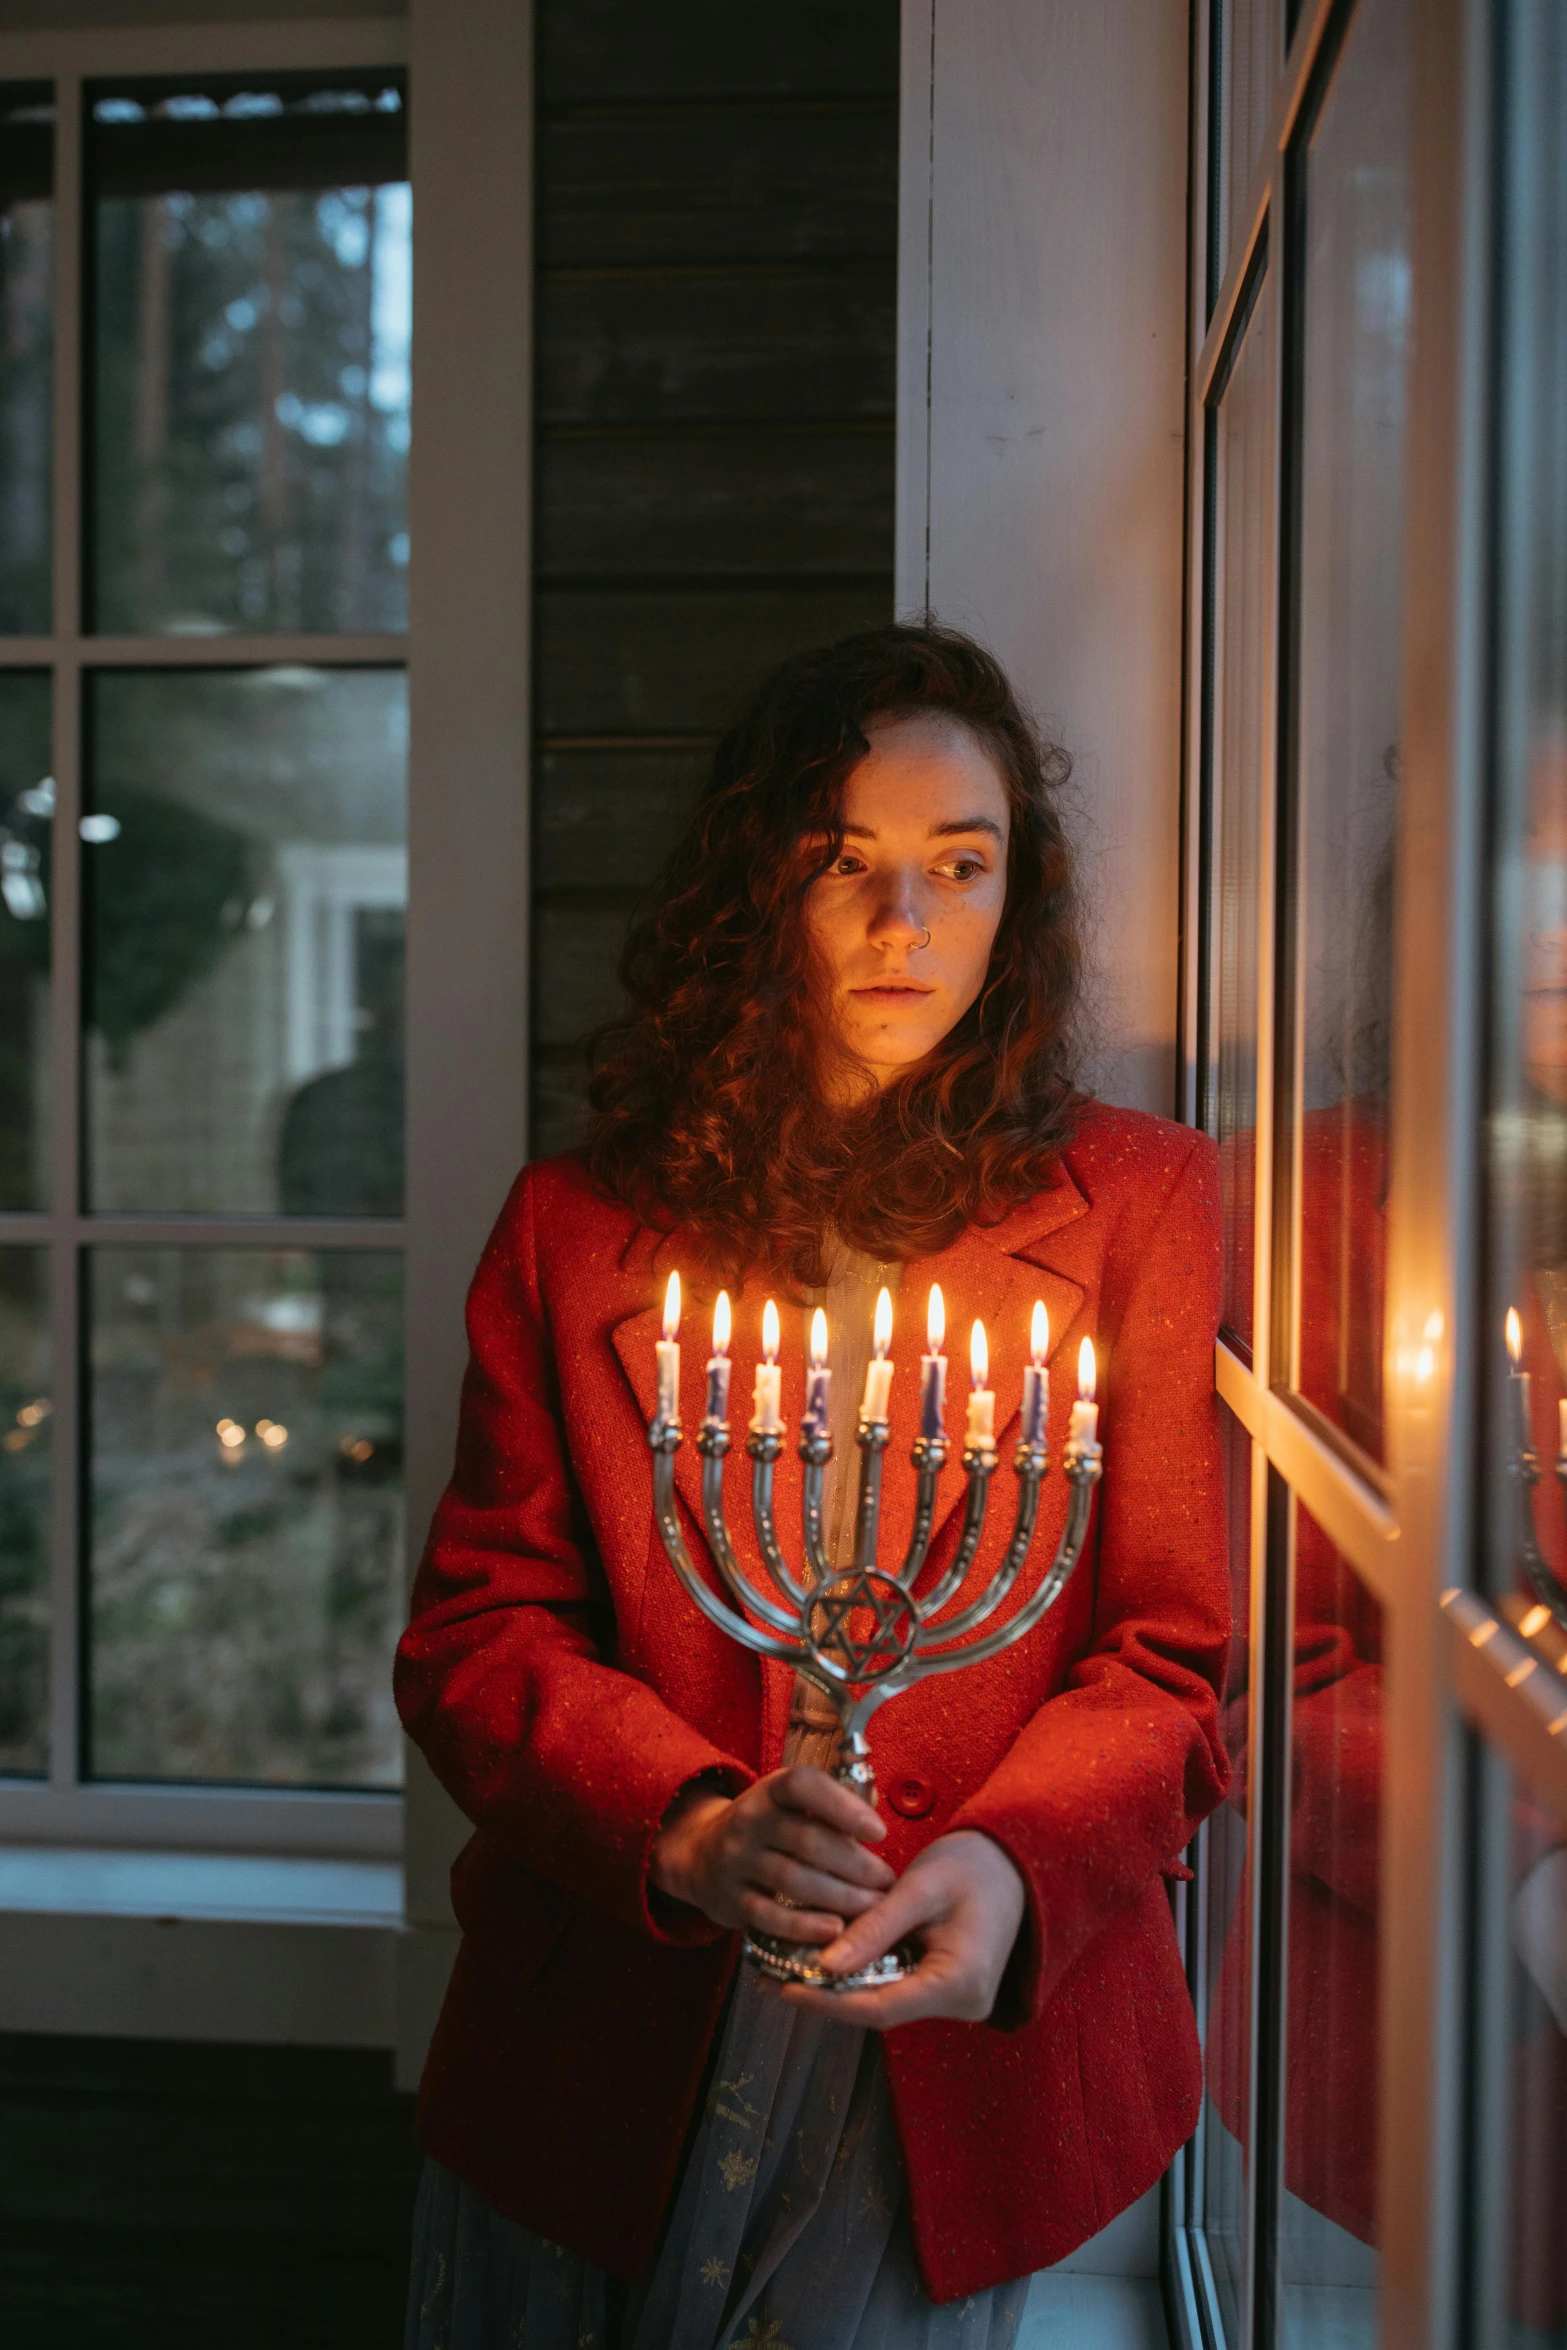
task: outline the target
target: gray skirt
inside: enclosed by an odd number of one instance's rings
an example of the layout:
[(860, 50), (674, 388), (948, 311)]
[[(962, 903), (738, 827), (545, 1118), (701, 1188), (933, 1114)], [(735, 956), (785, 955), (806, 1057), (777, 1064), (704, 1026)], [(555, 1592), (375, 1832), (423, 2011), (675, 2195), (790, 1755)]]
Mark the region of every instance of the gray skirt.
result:
[(504, 2218), (438, 2164), (427, 2163), (417, 2199), (405, 2350), (730, 2350), (1011, 2350), (1028, 2296), (1027, 2277), (939, 2308), (923, 2292), (916, 2273), (900, 2154), (877, 2036), (786, 2006), (743, 1964), (729, 2005), (711, 2083), (652, 2275), (635, 2289), (619, 2286), (592, 2263)]

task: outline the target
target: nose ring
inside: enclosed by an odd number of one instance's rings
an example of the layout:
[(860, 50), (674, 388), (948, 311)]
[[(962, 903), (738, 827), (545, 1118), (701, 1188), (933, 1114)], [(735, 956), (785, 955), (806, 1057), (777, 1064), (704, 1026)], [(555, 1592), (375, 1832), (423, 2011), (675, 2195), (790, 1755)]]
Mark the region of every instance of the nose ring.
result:
[(926, 927), (914, 951), (929, 947), (931, 943), (931, 931)]

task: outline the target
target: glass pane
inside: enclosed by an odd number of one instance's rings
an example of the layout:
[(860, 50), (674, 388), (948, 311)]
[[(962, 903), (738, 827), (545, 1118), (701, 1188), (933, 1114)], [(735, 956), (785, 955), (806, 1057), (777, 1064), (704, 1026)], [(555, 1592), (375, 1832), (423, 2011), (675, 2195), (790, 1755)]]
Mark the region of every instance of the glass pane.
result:
[[(1489, 1140), (1494, 1318), (1488, 1351), (1493, 1425), (1510, 1448), (1528, 1440), (1544, 1473), (1533, 1493), (1532, 1514), (1490, 1510), (1492, 1589), (1543, 1602), (1567, 1621), (1567, 1514), (1552, 1464), (1563, 1447), (1559, 1400), (1567, 1390), (1567, 178), (1567, 24), (1558, 8), (1521, 4), (1512, 10), (1504, 196), (1503, 274), (1497, 662), (1499, 824), (1493, 945), (1497, 1015)], [(1521, 1378), (1510, 1392), (1503, 1336), (1506, 1308), (1521, 1317)]]
[(0, 1211), (30, 1210), (46, 1205), (48, 1194), (49, 977), (50, 973), (49, 860), (54, 791), (51, 773), (51, 681), (46, 674), (0, 671)]
[(94, 93), (88, 164), (95, 202), (93, 615), (106, 632), (401, 629), (406, 623), (411, 218), (402, 99), (396, 76), (381, 74), (213, 83), (99, 85)]
[(1406, 379), (1410, 332), (1409, 186), (1406, 160), (1407, 0), (1364, 0), (1353, 17), (1307, 153), (1302, 407), (1298, 787), (1297, 1020), (1303, 1119), (1295, 1139), (1299, 1236), (1298, 1386), (1302, 1394), (1375, 1460), (1383, 1451), (1382, 1332), (1395, 802), (1400, 701)]
[(1245, 1430), (1224, 1411), (1233, 1628), (1222, 1715), (1234, 1775), (1229, 1800), (1208, 1822), (1204, 1838), (1202, 1901), (1208, 1999), (1204, 2036), (1207, 2103), (1201, 2139), (1200, 2219), (1227, 2337), (1238, 2344), (1242, 2337), (1243, 2275), (1249, 2172), (1246, 2157), (1250, 2087), (1251, 1892), (1247, 1860), (1247, 1790), (1249, 1777), (1251, 1480), (1251, 1446)]
[(369, 1787), (397, 1785), (402, 1764), (389, 1675), (402, 1612), (402, 1271), (399, 1257), (381, 1252), (281, 1252), (111, 1248), (93, 1252), (90, 1285), (90, 1751), (94, 1776)]
[(1284, 2133), (1285, 2189), (1282, 2229), (1285, 2345), (1314, 2350), (1325, 2341), (1373, 2350), (1377, 2331), (1376, 2225), (1378, 1973), (1377, 1932), (1381, 1858), (1380, 1743), (1383, 1674), (1381, 1610), (1349, 1564), (1296, 1502)]
[(53, 189), (53, 105), (51, 88), (46, 85), (0, 85), (0, 633), (47, 634), (51, 627)]
[(1274, 543), (1274, 420), (1276, 392), (1271, 304), (1263, 288), (1231, 371), (1212, 428), (1215, 576), (1213, 585), (1212, 784), (1215, 839), (1214, 938), (1217, 1079), (1215, 1125), (1220, 1146), (1224, 1233), (1224, 1321), (1248, 1348), (1253, 1333), (1253, 1268), (1261, 828), (1271, 665), (1271, 568)]
[(1505, 2328), (1497, 2338), (1515, 2350), (1558, 2350), (1567, 2340), (1567, 2275), (1561, 2253), (1567, 2222), (1567, 1885), (1567, 1828), (1522, 1787), (1514, 1796), (1509, 1879), (1510, 2023), (1506, 2088), (1510, 2110), (1506, 2187), (1509, 2219), (1500, 2283), (1505, 2296)]
[(1222, 279), (1233, 243), (1242, 230), (1242, 217), (1265, 143), (1280, 66), (1280, 0), (1226, 0), (1214, 18), (1222, 17), (1219, 86), (1222, 123), (1223, 195), (1221, 207), (1222, 251), (1218, 274)]
[(90, 681), (90, 795), (83, 856), (90, 1020), (86, 1073), (90, 1202), (96, 1210), (399, 1214), (402, 1201), (406, 682), (402, 672), (276, 668), (248, 672), (100, 673)]
[(50, 1390), (46, 1254), (37, 1248), (0, 1247), (0, 1773), (42, 1775), (48, 1768), (48, 1705), (50, 1465)]

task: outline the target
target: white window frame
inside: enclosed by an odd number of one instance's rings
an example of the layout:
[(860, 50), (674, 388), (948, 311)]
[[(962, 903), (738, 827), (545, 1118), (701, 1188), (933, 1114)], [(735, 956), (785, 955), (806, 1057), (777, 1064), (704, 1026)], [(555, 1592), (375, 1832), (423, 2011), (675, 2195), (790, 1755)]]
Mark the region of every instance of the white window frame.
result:
[[(84, 1246), (147, 1242), (401, 1249), (405, 1273), (405, 1468), (410, 1574), (449, 1463), (464, 1356), (462, 1298), (487, 1230), (526, 1151), (532, 276), (532, 9), (523, 0), (411, 0), (408, 14), (0, 34), (0, 81), (51, 80), (56, 90), (53, 627), (46, 637), (0, 639), (0, 667), (52, 672), (54, 740), (51, 1195), (49, 1212), (0, 1216), (0, 1243), (48, 1247), (56, 1392), (73, 1397), (80, 1372), (78, 1271)], [(413, 360), (418, 427), (410, 454), (410, 622), (407, 634), (231, 635), (211, 640), (91, 636), (81, 631), (81, 94), (84, 81), (115, 74), (265, 72), (381, 66), (411, 68), (410, 175), (416, 182)], [(146, 662), (165, 668), (275, 663), (407, 667), (410, 695), (407, 1195), (402, 1219), (117, 1217), (81, 1214), (78, 1168), (80, 702), (84, 670)], [(405, 1794), (83, 1783), (77, 1776), (81, 1583), (78, 1412), (61, 1408), (53, 1419), (49, 1779), (0, 1781), (0, 2009), (0, 2027), (396, 2044), (404, 2073), (416, 2066), (454, 1942), (445, 1875), (462, 1823), (412, 1752)], [(60, 1991), (61, 1954), (90, 1946), (114, 1963), (81, 1966), (79, 1993)], [(334, 1903), (299, 1873), (319, 1857), (342, 1864), (342, 1899)], [(149, 1927), (170, 1914), (190, 1923), (174, 1962)], [(105, 1871), (94, 1856), (139, 1850), (148, 1867)], [(207, 1890), (182, 1854), (223, 1856)], [(237, 1897), (233, 1856), (256, 1861)]]

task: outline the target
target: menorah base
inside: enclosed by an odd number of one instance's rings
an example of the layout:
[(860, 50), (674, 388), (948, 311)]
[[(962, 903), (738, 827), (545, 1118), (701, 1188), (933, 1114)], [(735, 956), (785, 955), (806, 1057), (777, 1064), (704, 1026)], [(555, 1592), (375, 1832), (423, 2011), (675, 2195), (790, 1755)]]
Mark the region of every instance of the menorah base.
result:
[(844, 1992), (878, 1987), (903, 1980), (918, 1965), (917, 1954), (906, 1945), (900, 1945), (863, 1968), (849, 1973), (834, 1973), (822, 1966), (818, 1948), (762, 1934), (747, 1934), (743, 1946), (747, 1959), (770, 1980), (782, 1984), (795, 1983), (832, 1992)]

